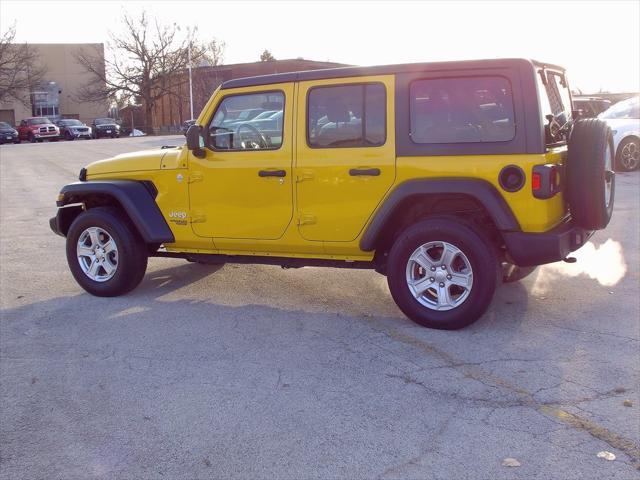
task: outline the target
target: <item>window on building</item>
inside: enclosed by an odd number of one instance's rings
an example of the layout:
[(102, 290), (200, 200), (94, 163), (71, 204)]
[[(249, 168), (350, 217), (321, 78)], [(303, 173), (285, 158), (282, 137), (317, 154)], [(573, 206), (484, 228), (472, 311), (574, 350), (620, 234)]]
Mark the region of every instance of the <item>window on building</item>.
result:
[(379, 146), (384, 144), (386, 139), (386, 92), (383, 84), (359, 84), (311, 88), (308, 96), (307, 115), (307, 136), (309, 146), (318, 148), (359, 147)]
[[(277, 149), (281, 147), (283, 139), (284, 106), (285, 98), (283, 92), (267, 92), (252, 94), (232, 95), (224, 98), (218, 107), (209, 126), (209, 145), (216, 150), (254, 150)], [(268, 116), (261, 115), (267, 111), (272, 113)]]
[(440, 143), (502, 142), (512, 140), (515, 135), (515, 124), (513, 98), (510, 83), (506, 78), (496, 76), (486, 77), (466, 77), (417, 80), (410, 84), (410, 118), (411, 124), (410, 135), (413, 142), (422, 144)]

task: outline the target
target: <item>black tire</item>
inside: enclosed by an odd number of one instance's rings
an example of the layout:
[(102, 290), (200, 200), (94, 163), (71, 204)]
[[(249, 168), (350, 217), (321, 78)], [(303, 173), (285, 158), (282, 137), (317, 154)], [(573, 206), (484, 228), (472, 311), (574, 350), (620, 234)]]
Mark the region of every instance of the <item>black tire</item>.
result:
[[(567, 195), (572, 217), (579, 226), (589, 230), (596, 230), (606, 228), (611, 218), (615, 195), (615, 175), (613, 171), (613, 141), (610, 129), (605, 122), (598, 119), (584, 119), (577, 122), (573, 127), (568, 147), (568, 154), (566, 170), (567, 174)], [(610, 185), (609, 194), (607, 194), (606, 184)]]
[[(135, 288), (142, 280), (146, 271), (148, 257), (146, 245), (128, 218), (118, 209), (111, 207), (98, 207), (83, 212), (74, 220), (67, 234), (66, 255), (71, 272), (80, 286), (88, 292), (96, 296), (109, 297), (125, 294)], [(117, 264), (114, 275), (106, 281), (96, 281), (85, 274), (80, 264), (76, 251), (79, 240), (84, 231), (91, 227), (97, 227), (107, 232), (115, 242), (117, 249)]]
[(19, 139), (14, 140), (13, 143), (16, 144), (20, 144), (21, 142), (22, 141), (18, 138)]
[(36, 143), (36, 139), (33, 133), (29, 133), (28, 138), (28, 139), (30, 142), (31, 143)]
[(73, 141), (74, 139), (74, 138), (67, 130), (64, 135), (65, 140), (69, 141)]
[(503, 283), (513, 283), (521, 280), (533, 273), (537, 268), (537, 266), (532, 266), (524, 267), (516, 265), (509, 263), (502, 263), (502, 277)]
[[(397, 305), (411, 320), (425, 327), (447, 330), (459, 329), (471, 324), (484, 314), (492, 299), (499, 280), (499, 266), (496, 250), (489, 239), (477, 229), (464, 221), (449, 217), (434, 217), (420, 222), (410, 227), (397, 238), (389, 253), (387, 264), (387, 276), (389, 288)], [(449, 310), (438, 311), (420, 303), (409, 289), (407, 278), (410, 257), (418, 248), (431, 242), (445, 242), (458, 248), (469, 262), (472, 270), (472, 284), (465, 299), (459, 296), (460, 304)], [(425, 297), (432, 294), (427, 291), (419, 298), (425, 302)], [(434, 275), (443, 275), (437, 266)], [(425, 279), (430, 275), (425, 269)], [(446, 286), (450, 295), (452, 287)], [(457, 260), (462, 256), (456, 255)]]
[[(631, 137), (627, 137), (620, 142), (616, 154), (616, 169), (625, 172), (637, 170), (640, 165), (640, 142), (637, 138)], [(627, 148), (631, 150), (631, 152), (626, 152)]]

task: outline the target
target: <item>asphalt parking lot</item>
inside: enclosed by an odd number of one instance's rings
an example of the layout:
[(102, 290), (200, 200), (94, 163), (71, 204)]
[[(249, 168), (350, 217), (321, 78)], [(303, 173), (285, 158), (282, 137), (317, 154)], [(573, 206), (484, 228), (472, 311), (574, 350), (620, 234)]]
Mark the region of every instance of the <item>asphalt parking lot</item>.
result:
[[(629, 479), (639, 477), (640, 453), (640, 172), (618, 175), (614, 217), (608, 229), (597, 233), (577, 255), (578, 263), (547, 265), (520, 283), (501, 286), (487, 314), (468, 329), (451, 333), (415, 327), (393, 304), (384, 277), (371, 271), (311, 268), (285, 270), (270, 266), (204, 266), (171, 259), (151, 259), (145, 281), (128, 296), (110, 299), (91, 297), (77, 286), (67, 268), (63, 240), (48, 229), (59, 187), (74, 180), (84, 164), (118, 153), (183, 141), (183, 137), (154, 137), (0, 146), (1, 213), (0, 430), (0, 478), (284, 478)], [(506, 457), (518, 460), (520, 467), (502, 466)], [(603, 450), (617, 457), (612, 462), (597, 456)]]

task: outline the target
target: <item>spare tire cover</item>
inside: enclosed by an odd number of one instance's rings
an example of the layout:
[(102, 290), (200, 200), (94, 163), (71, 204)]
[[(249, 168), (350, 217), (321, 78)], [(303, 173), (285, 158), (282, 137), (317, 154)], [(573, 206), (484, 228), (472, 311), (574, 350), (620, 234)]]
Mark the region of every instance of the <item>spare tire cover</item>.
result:
[(567, 196), (570, 207), (572, 218), (577, 225), (589, 230), (596, 230), (605, 228), (609, 223), (613, 209), (615, 189), (615, 175), (613, 171), (614, 148), (610, 129), (606, 123), (598, 119), (584, 119), (578, 121), (572, 128), (568, 146), (568, 156), (566, 164)]

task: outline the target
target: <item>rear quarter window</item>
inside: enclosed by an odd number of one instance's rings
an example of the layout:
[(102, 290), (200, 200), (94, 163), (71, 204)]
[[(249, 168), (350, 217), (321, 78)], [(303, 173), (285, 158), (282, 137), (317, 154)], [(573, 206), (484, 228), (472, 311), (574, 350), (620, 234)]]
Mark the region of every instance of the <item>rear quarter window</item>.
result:
[(411, 82), (409, 89), (410, 115), (410, 138), (414, 143), (423, 144), (507, 142), (515, 137), (515, 119), (512, 89), (508, 79), (500, 76), (468, 77), (424, 79)]

